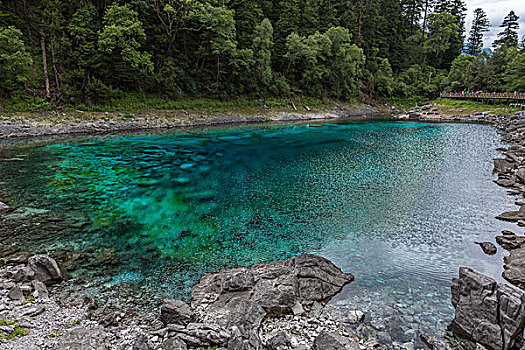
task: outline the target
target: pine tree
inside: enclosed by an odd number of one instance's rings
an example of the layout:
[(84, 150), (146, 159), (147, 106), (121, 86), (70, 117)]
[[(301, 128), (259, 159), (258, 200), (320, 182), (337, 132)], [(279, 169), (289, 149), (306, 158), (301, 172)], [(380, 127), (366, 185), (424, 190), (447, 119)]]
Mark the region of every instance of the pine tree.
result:
[(512, 10), (504, 19), (500, 27), (504, 29), (498, 34), (498, 39), (494, 40), (493, 47), (498, 48), (502, 46), (502, 45), (506, 45), (512, 47), (516, 47), (518, 44), (518, 33), (519, 25), (518, 21), (519, 17)]
[(486, 14), (481, 8), (474, 9), (474, 17), (468, 39), (467, 44), (467, 53), (471, 55), (477, 55), (481, 50), (483, 46), (483, 33), (489, 31), (490, 23)]

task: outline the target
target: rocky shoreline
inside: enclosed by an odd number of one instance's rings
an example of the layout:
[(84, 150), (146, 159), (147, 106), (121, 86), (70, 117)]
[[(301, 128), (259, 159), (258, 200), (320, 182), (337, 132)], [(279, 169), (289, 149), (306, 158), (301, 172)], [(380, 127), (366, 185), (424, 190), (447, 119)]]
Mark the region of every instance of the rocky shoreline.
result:
[[(325, 307), (327, 302), (355, 277), (343, 272), (326, 259), (313, 255), (305, 254), (283, 261), (278, 261), (252, 268), (238, 268), (207, 274), (194, 284), (190, 305), (178, 300), (163, 300), (157, 320), (151, 321), (136, 318), (124, 323), (125, 313), (117, 311), (105, 316), (97, 314), (98, 304), (96, 299), (87, 297), (70, 300), (65, 304), (54, 291), (56, 286), (64, 280), (66, 272), (50, 257), (43, 255), (15, 254), (4, 259), (0, 272), (0, 343), (4, 349), (50, 349), (77, 350), (124, 349), (143, 350), (160, 349), (164, 350), (187, 349), (310, 349), (315, 350), (338, 349), (378, 349), (382, 348), (375, 340), (362, 338), (342, 323), (333, 319)], [(354, 322), (358, 322), (365, 316), (356, 310)]]
[(276, 122), (293, 122), (323, 120), (342, 120), (359, 117), (369, 118), (382, 112), (371, 106), (366, 105), (360, 108), (351, 108), (343, 106), (336, 106), (332, 108), (320, 111), (288, 112), (269, 112), (257, 114), (247, 114), (235, 113), (208, 115), (191, 114), (186, 112), (180, 113), (173, 111), (151, 111), (144, 113), (121, 112), (98, 114), (85, 114), (84, 119), (78, 118), (68, 120), (66, 115), (52, 115), (54, 122), (36, 120), (31, 116), (21, 116), (8, 119), (0, 115), (0, 140), (23, 138), (33, 138), (72, 134), (100, 134), (118, 132), (161, 129), (166, 129), (215, 126), (237, 124), (256, 124)]
[[(520, 291), (525, 289), (525, 237), (505, 229), (502, 234), (495, 237), (496, 242), (509, 253), (504, 259), (504, 271), (501, 276), (519, 289), (514, 289), (464, 267), (460, 269), (460, 278), (453, 281), (452, 290), (452, 302), (456, 310), (456, 316), (449, 328), (459, 337), (467, 339), (490, 349), (502, 349), (523, 348), (523, 333), (525, 321), (525, 293)], [(479, 112), (468, 115), (442, 115), (431, 105), (412, 108), (396, 117), (398, 119), (431, 122), (458, 122), (490, 124), (499, 130), (503, 141), (510, 146), (500, 149), (506, 157), (494, 159), (494, 174), (498, 177), (494, 182), (508, 190), (508, 194), (514, 196), (517, 209), (500, 214), (495, 218), (514, 223), (519, 227), (525, 227), (525, 111), (509, 115), (495, 114), (488, 112)], [(497, 248), (492, 242), (477, 242), (486, 254), (494, 254)], [(461, 299), (470, 299), (461, 306)], [(505, 323), (511, 321), (511, 325)]]

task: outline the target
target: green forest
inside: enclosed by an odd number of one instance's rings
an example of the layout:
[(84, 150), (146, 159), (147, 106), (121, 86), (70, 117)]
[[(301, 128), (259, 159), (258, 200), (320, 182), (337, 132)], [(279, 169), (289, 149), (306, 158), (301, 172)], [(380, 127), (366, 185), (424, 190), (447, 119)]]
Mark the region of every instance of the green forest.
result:
[(234, 98), (251, 98), (264, 101), (268, 98), (308, 98), (368, 102), (391, 98), (434, 97), (444, 90), (525, 91), (525, 38), (518, 38), (518, 15), (511, 11), (499, 25), (501, 31), (493, 45), (493, 55), (483, 51), (483, 34), (491, 26), (483, 9), (476, 9), (472, 28), (465, 28), (466, 7), (461, 0), (122, 0), (1, 0), (0, 5), (0, 105), (11, 105), (22, 102), (36, 105), (71, 106), (103, 104), (109, 100), (138, 96), (152, 96), (167, 100), (207, 98), (226, 100)]

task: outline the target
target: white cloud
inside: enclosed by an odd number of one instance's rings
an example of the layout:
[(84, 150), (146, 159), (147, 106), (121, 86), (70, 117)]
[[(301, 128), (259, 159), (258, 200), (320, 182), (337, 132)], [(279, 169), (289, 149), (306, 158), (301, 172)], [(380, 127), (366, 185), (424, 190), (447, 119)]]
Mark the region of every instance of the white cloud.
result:
[(519, 36), (520, 40), (525, 34), (525, 0), (464, 0), (467, 6), (466, 29), (467, 38), (470, 30), (471, 24), (473, 17), (473, 11), (477, 8), (481, 8), (486, 12), (492, 26), (489, 32), (484, 33), (484, 47), (491, 47), (492, 43), (496, 38), (501, 29), (499, 26), (502, 23), (503, 19), (510, 11), (514, 11), (519, 17), (519, 22), (520, 26), (519, 31)]

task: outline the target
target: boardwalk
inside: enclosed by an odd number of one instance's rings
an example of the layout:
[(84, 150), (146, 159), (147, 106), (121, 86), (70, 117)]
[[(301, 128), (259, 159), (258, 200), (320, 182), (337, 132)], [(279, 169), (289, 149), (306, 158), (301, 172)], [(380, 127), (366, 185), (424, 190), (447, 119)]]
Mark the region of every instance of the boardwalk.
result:
[(517, 93), (488, 93), (480, 92), (482, 93), (470, 92), (444, 92), (440, 94), (440, 97), (445, 98), (465, 99), (484, 100), (503, 100), (512, 101), (514, 100), (525, 101), (525, 93), (521, 92)]

